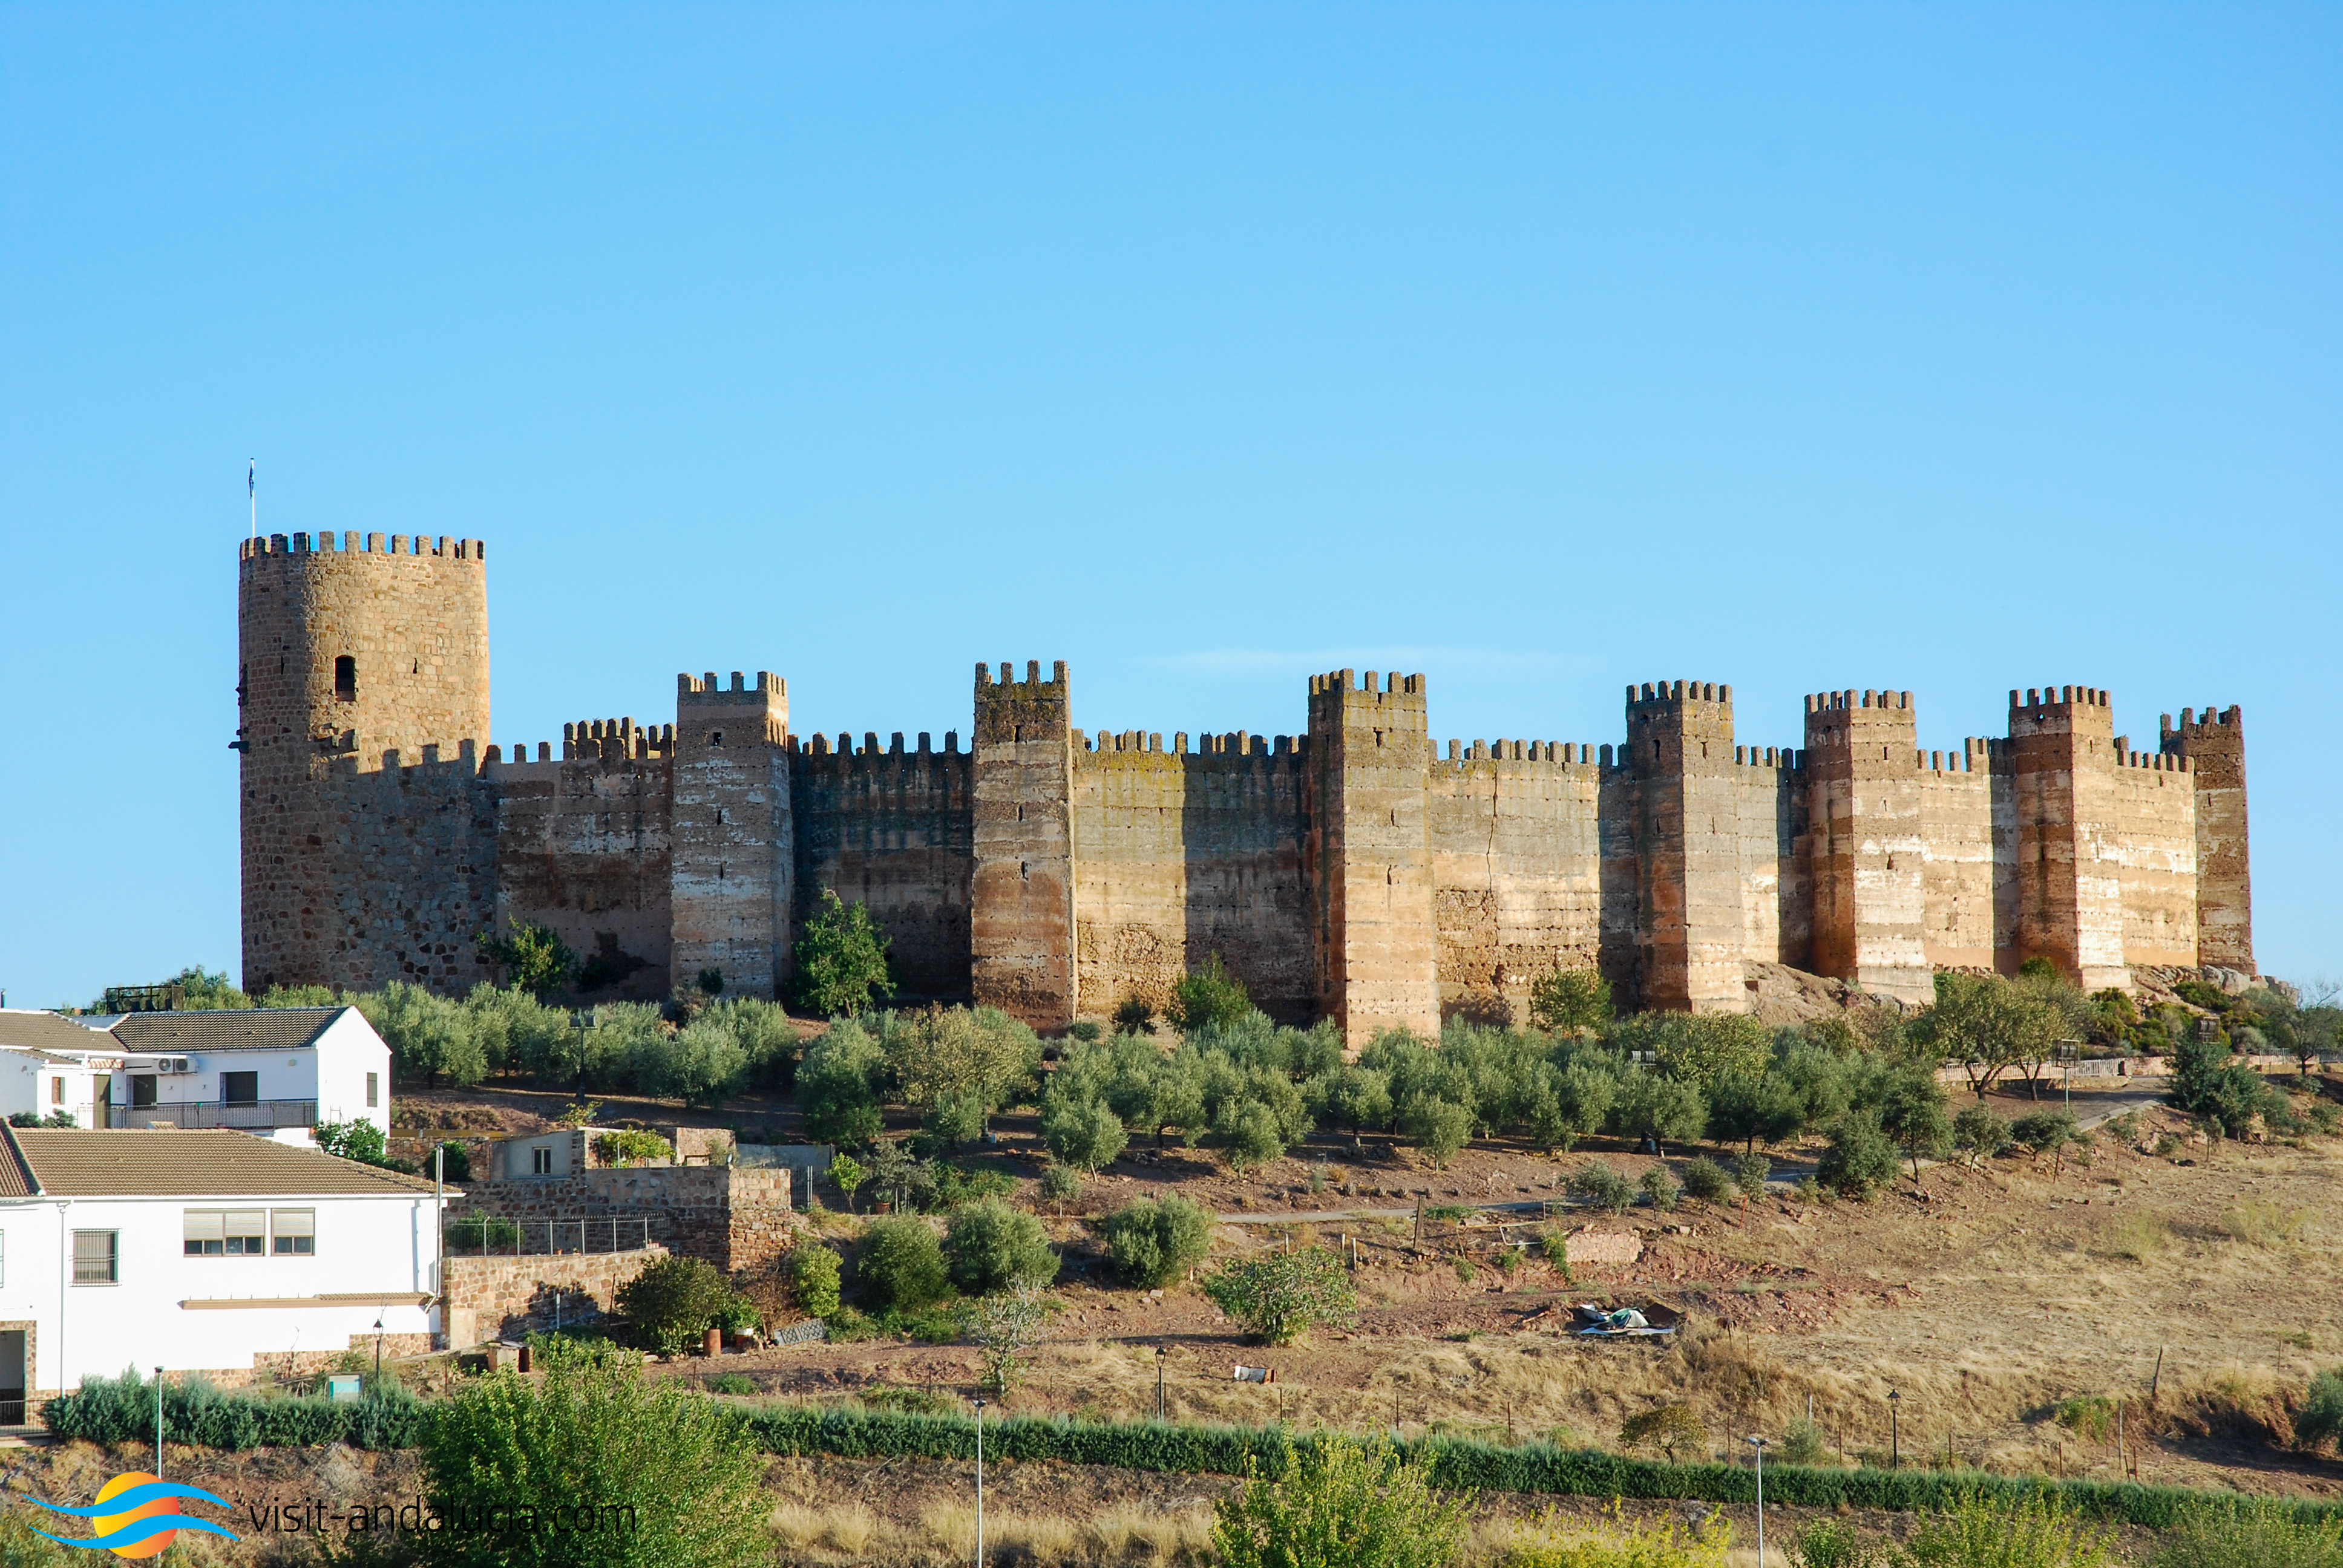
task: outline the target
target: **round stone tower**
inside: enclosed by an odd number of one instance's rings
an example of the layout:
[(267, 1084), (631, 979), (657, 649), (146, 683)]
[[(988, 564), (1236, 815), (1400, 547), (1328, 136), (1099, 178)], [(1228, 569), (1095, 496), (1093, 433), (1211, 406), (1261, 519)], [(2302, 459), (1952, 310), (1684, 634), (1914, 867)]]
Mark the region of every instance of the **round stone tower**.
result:
[[(411, 782), (428, 789), (439, 772), (471, 774), (489, 730), (489, 664), (483, 543), (446, 538), (320, 533), (270, 536), (239, 545), (239, 723), (244, 987), (256, 994), (272, 984), (374, 985), (393, 977), (448, 983), (470, 968), (472, 955), (425, 951), (448, 940), (421, 941), (399, 910), (399, 859), (437, 859), (414, 827), (425, 816), (384, 789)], [(412, 867), (459, 884), (454, 866)], [(449, 930), (476, 917), (473, 911), (447, 910)], [(413, 848), (402, 858), (397, 842), (402, 819)]]

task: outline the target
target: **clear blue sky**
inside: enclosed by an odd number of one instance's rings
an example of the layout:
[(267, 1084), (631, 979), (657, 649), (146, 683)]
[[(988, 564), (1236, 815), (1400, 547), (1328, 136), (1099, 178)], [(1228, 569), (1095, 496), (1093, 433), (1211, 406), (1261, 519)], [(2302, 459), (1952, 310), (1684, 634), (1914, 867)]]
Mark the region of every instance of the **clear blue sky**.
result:
[(1308, 672), (1346, 665), (1426, 671), (1438, 735), (1615, 740), (1628, 680), (1731, 680), (1745, 740), (1795, 744), (1803, 692), (1856, 685), (1913, 689), (1926, 747), (2001, 731), (2012, 685), (2111, 687), (2119, 730), (2152, 746), (2160, 710), (2242, 702), (2249, 738), (2258, 950), (2272, 973), (2343, 976), (2343, 659), (2338, 659), (2343, 12), (2333, 5), (1478, 6), (42, 6), (0, 5), (0, 480), (5, 481), (0, 980), (17, 1006), (238, 960), (233, 555), (257, 456), (264, 528), (464, 533), (488, 540), (498, 741), (547, 739), (581, 716), (670, 719), (678, 669), (783, 671), (799, 729), (967, 730), (973, 661), (1067, 658), (1087, 729), (1299, 730)]

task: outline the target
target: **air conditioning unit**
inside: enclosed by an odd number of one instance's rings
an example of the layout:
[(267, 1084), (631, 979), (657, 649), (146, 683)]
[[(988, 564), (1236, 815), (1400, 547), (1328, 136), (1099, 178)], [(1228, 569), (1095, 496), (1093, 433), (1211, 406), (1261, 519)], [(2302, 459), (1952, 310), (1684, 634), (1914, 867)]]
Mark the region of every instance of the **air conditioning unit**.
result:
[(186, 1057), (164, 1057), (157, 1060), (156, 1069), (158, 1073), (164, 1075), (180, 1075), (191, 1072), (190, 1059)]

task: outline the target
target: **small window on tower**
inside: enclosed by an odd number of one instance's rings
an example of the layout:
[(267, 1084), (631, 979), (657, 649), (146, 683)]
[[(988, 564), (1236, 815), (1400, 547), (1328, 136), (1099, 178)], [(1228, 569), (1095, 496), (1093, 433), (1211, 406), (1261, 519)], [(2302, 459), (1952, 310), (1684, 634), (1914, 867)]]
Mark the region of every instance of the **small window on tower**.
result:
[(335, 693), (337, 700), (347, 702), (357, 699), (357, 669), (354, 656), (344, 655), (337, 658), (335, 664)]
[(724, 743), (723, 732), (720, 729), (710, 731), (709, 745), (714, 748), (721, 748)]

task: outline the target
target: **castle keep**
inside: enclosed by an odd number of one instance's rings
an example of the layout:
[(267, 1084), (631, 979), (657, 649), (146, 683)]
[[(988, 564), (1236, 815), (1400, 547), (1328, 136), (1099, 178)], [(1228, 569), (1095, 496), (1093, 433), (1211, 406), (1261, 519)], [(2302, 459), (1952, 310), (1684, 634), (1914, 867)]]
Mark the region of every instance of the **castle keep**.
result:
[(1787, 964), (1908, 1000), (1926, 998), (1936, 968), (2014, 969), (2041, 955), (2088, 989), (2127, 984), (2133, 965), (2253, 967), (2240, 710), (2167, 717), (2150, 750), (2115, 734), (2108, 693), (2075, 684), (2011, 691), (2007, 736), (1922, 751), (1910, 692), (1847, 689), (1808, 697), (1798, 747), (1736, 743), (1731, 687), (1682, 680), (1628, 688), (1624, 744), (1433, 740), (1424, 677), (1340, 671), (1311, 679), (1302, 736), (1077, 730), (1065, 664), (976, 667), (971, 739), (793, 733), (782, 679), (680, 676), (673, 723), (592, 719), (535, 745), (491, 745), (484, 547), (477, 540), (347, 534), (273, 536), (239, 548), (243, 982), (374, 987), (399, 978), (452, 993), (489, 977), (474, 939), (528, 920), (554, 930), (582, 955), (598, 995), (654, 997), (713, 969), (729, 992), (773, 995), (821, 889), (866, 903), (889, 933), (903, 992), (998, 1005), (1042, 1028), (1109, 1014), (1132, 995), (1160, 1004), (1181, 972), (1216, 951), (1275, 1017), (1336, 1019), (1354, 1041), (1393, 1023), (1431, 1030), (1448, 1013), (1518, 1014), (1535, 975), (1556, 965), (1601, 968), (1629, 1005), (1726, 1011), (1747, 1007), (1752, 962)]

